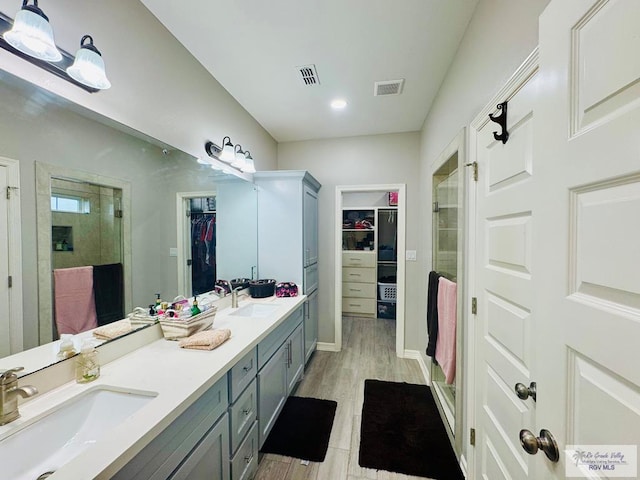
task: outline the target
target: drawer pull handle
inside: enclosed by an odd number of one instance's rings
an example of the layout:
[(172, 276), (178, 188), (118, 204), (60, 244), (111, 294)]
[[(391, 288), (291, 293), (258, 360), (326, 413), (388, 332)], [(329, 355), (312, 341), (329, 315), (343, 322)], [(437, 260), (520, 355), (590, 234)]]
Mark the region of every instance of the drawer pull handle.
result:
[(360, 277), (361, 275), (362, 274), (353, 273), (349, 273), (349, 276)]
[(351, 258), (353, 257), (349, 258), (350, 261), (360, 262), (363, 260), (359, 258)]
[(248, 464), (250, 464), (253, 459), (254, 456), (253, 453), (250, 455), (248, 455), (244, 457), (245, 462)]
[(359, 304), (350, 303), (349, 306), (354, 307), (360, 307), (363, 305)]
[(361, 292), (361, 289), (359, 289), (349, 288), (350, 291), (355, 292)]
[(243, 370), (245, 373), (250, 371), (253, 367), (253, 358), (249, 364), (244, 366), (243, 369)]

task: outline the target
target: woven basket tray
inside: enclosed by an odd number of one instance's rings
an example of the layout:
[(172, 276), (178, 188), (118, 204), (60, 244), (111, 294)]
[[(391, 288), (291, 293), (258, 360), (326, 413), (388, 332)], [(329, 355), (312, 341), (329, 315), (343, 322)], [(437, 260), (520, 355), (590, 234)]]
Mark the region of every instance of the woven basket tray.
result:
[(211, 327), (217, 311), (217, 307), (213, 306), (204, 312), (195, 316), (191, 317), (184, 321), (175, 320), (171, 318), (160, 317), (159, 322), (163, 332), (164, 338), (168, 340), (178, 340), (192, 335), (200, 331), (205, 330)]

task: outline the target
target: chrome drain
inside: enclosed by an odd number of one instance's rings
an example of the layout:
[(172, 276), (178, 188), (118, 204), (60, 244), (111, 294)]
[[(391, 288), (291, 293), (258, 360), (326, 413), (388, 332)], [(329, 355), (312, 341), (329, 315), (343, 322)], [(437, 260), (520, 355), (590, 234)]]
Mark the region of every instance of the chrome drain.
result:
[(49, 471), (44, 473), (43, 473), (35, 480), (44, 480), (46, 479), (55, 473), (54, 471)]

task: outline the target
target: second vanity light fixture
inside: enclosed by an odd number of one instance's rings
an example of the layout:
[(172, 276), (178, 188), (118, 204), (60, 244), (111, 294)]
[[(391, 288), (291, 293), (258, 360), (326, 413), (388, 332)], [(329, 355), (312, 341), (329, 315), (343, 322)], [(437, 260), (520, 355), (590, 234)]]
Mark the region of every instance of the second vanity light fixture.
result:
[(230, 137), (225, 136), (222, 142), (223, 146), (221, 147), (209, 141), (205, 143), (205, 150), (208, 155), (229, 165), (227, 168), (233, 168), (243, 173), (255, 173), (256, 171), (254, 161), (249, 151), (244, 151), (241, 145), (237, 144), (234, 146), (231, 142)]
[(82, 36), (80, 47), (75, 58), (57, 47), (54, 40), (53, 31), (49, 19), (38, 5), (38, 0), (32, 0), (33, 5), (29, 5), (29, 0), (23, 0), (22, 8), (18, 11), (13, 21), (5, 15), (0, 12), (0, 31), (3, 32), (0, 42), (1, 47), (42, 68), (90, 92), (111, 88), (111, 84), (106, 76), (104, 62), (100, 53), (93, 43), (93, 38), (89, 35)]

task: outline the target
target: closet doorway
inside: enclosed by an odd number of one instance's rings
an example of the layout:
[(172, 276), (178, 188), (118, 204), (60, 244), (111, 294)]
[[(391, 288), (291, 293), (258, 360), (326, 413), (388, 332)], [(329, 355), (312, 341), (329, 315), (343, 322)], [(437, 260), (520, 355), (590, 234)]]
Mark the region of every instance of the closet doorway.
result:
[(186, 296), (196, 295), (213, 290), (217, 279), (216, 262), (216, 192), (191, 192), (178, 194), (178, 221), (179, 239), (178, 248), (179, 292)]
[(395, 322), (396, 342), (396, 356), (404, 358), (405, 296), (406, 203), (406, 184), (377, 185), (336, 186), (335, 265), (335, 350), (340, 351), (342, 347), (342, 316), (347, 315), (386, 319)]

